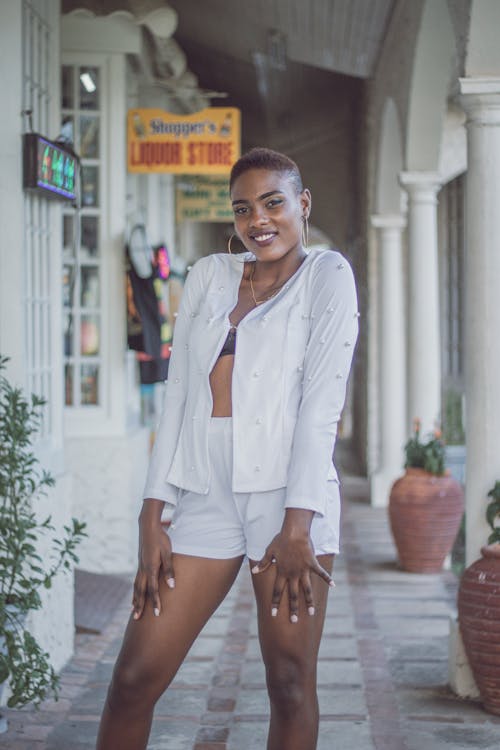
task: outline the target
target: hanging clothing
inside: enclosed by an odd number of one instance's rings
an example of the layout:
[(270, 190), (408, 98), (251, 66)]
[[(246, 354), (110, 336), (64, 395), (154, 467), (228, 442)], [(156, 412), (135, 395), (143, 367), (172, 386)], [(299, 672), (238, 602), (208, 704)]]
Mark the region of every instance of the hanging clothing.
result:
[(155, 251), (150, 277), (142, 278), (136, 271), (127, 246), (127, 338), (129, 347), (138, 352), (138, 357), (141, 383), (148, 384), (167, 380), (172, 336), (172, 326), (168, 318), (164, 300), (164, 287), (167, 282), (169, 272), (168, 255), (164, 246), (160, 246)]

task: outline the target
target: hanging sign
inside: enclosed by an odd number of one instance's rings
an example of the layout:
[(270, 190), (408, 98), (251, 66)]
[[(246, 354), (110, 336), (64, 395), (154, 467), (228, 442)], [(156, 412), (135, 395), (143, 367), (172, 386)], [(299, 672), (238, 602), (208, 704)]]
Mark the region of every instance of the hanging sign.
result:
[(128, 111), (128, 171), (134, 173), (217, 174), (228, 174), (232, 165), (240, 156), (240, 112), (237, 108), (211, 107), (189, 115), (180, 115), (169, 113), (159, 109), (134, 109)]
[(66, 200), (75, 201), (78, 170), (78, 160), (76, 156), (63, 148), (58, 144), (36, 133), (28, 133), (23, 136), (23, 188), (46, 196)]
[(176, 180), (176, 216), (178, 222), (186, 221), (209, 222), (232, 222), (234, 218), (229, 192), (228, 178), (224, 176), (182, 176)]

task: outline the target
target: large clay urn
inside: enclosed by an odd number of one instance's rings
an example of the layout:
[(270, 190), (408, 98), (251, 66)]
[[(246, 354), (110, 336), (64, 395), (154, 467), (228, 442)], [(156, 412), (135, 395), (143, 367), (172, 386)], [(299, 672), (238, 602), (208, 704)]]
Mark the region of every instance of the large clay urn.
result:
[(458, 597), (459, 624), (466, 653), (485, 709), (494, 714), (500, 715), (500, 542), (481, 548), (482, 557), (469, 566), (462, 575)]
[(404, 476), (397, 480), (391, 489), (389, 505), (389, 513), (391, 528), (397, 549), (400, 563), (405, 571), (419, 573), (435, 573), (441, 570), (446, 556), (451, 550), (459, 528), (464, 508), (463, 489), (459, 482), (449, 475), (437, 476), (419, 468), (408, 468)]

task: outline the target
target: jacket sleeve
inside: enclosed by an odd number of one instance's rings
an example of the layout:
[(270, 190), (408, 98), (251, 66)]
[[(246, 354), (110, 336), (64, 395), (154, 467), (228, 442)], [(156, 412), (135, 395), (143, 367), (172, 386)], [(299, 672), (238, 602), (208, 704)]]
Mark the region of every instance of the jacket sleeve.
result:
[(336, 251), (323, 256), (315, 271), (311, 286), (311, 319), (310, 334), (305, 353), (303, 372), (302, 396), (294, 432), (288, 475), (285, 508), (310, 509), (323, 516), (325, 512), (327, 480), (332, 458), (338, 423), (345, 400), (346, 386), (358, 332), (357, 299), (353, 274), (347, 261)]
[(173, 505), (177, 504), (178, 488), (165, 480), (176, 448), (182, 424), (188, 385), (188, 350), (189, 330), (192, 318), (197, 312), (213, 268), (213, 257), (207, 256), (197, 261), (190, 270), (186, 279), (176, 320), (169, 366), (168, 380), (166, 382), (162, 412), (156, 434), (143, 494), (144, 499), (160, 499)]

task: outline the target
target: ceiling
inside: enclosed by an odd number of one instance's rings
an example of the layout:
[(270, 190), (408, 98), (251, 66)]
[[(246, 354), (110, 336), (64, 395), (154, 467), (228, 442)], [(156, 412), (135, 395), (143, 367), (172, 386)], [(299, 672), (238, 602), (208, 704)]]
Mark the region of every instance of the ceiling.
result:
[(62, 0), (63, 14), (82, 7), (99, 15), (107, 15), (120, 11), (126, 11), (137, 17), (163, 6), (170, 6), (177, 11), (179, 21), (177, 37), (197, 43), (235, 59), (248, 62), (255, 53), (270, 55), (276, 61), (283, 58), (330, 71), (367, 79), (373, 72), (395, 0), (167, 0), (75, 0)]
[(248, 63), (256, 53), (269, 56), (276, 65), (281, 59), (290, 60), (330, 71), (362, 78), (371, 77), (395, 0), (204, 0), (169, 0), (169, 4), (178, 12), (179, 21), (176, 38), (205, 46), (214, 52)]

